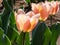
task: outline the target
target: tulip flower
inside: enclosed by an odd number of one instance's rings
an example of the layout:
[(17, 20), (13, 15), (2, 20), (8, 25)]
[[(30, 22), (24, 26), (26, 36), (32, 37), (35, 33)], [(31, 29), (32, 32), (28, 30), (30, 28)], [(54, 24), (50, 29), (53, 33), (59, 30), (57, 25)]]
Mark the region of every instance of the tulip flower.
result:
[(49, 12), (49, 15), (52, 10), (51, 2), (49, 2), (45, 1), (44, 5), (46, 6), (48, 14)]
[(31, 5), (32, 9), (35, 14), (39, 13), (38, 7), (37, 4), (33, 3)]
[(46, 6), (45, 6), (42, 4), (43, 5), (37, 4), (32, 3), (32, 9), (34, 12), (35, 13), (40, 13), (40, 18), (39, 19), (44, 21), (48, 18), (49, 14), (48, 14)]
[(51, 10), (50, 14), (54, 15), (58, 12), (59, 8), (59, 4), (56, 0), (56, 2), (52, 1), (51, 4), (52, 8), (51, 6), (52, 12)]
[(25, 14), (25, 13), (22, 9), (18, 9), (17, 14)]
[(37, 25), (38, 21), (36, 18), (30, 17), (23, 14), (20, 14), (16, 16), (16, 24), (19, 31), (28, 32), (32, 31), (35, 26)]
[(36, 14), (32, 11), (30, 11), (26, 13), (26, 17), (27, 16), (31, 17), (35, 15)]

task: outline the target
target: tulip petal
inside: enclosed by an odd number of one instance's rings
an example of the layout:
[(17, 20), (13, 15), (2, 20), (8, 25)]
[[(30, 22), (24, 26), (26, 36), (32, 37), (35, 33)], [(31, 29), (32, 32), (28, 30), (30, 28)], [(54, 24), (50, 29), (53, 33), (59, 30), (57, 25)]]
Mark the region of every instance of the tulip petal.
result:
[(17, 13), (18, 15), (21, 14), (25, 14), (25, 13), (22, 9), (18, 9)]
[(45, 21), (48, 17), (49, 15), (47, 11), (46, 7), (42, 6), (40, 6), (39, 10), (40, 14), (41, 14), (39, 19)]
[(31, 26), (29, 30), (26, 32), (31, 32), (37, 24), (38, 22), (39, 21), (35, 18), (31, 18), (30, 20)]
[(17, 15), (16, 20), (17, 27), (21, 32), (23, 29), (24, 24), (29, 18), (29, 17), (22, 14), (21, 15)]
[(23, 32), (27, 32), (27, 30), (31, 27), (30, 20), (27, 20), (24, 24), (24, 25), (23, 29), (24, 27)]
[(36, 15), (39, 11), (37, 7), (37, 4), (33, 3), (31, 4), (32, 10), (33, 10)]

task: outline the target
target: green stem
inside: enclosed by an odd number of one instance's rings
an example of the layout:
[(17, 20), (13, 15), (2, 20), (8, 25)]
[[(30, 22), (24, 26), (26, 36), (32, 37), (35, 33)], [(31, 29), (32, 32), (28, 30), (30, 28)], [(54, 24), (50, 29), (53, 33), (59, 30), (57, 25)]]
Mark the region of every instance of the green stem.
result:
[(50, 25), (52, 25), (52, 20), (53, 22), (52, 17), (52, 16), (50, 16)]
[(23, 43), (22, 41), (23, 44), (21, 45), (25, 45), (25, 34), (27, 33), (23, 33)]

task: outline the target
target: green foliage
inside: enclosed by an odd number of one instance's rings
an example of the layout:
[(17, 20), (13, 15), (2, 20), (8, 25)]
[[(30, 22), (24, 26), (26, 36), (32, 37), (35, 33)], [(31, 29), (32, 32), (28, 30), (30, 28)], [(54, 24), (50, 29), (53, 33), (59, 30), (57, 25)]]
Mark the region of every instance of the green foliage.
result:
[(28, 31), (25, 36), (25, 45), (30, 45), (30, 37)]
[(10, 12), (6, 10), (4, 10), (4, 11), (1, 18), (2, 18), (2, 28), (4, 29), (4, 33), (7, 33), (8, 23), (9, 25), (9, 20), (10, 14), (9, 16)]
[(10, 15), (9, 15), (11, 11), (12, 13), (12, 9), (9, 4), (6, 0), (3, 0), (3, 3), (5, 8), (1, 18), (2, 18), (2, 28), (4, 29), (4, 33), (7, 33), (8, 23), (9, 25), (9, 19)]
[(0, 38), (0, 45), (12, 45), (9, 39), (6, 35), (2, 35), (5, 37)]
[[(60, 23), (54, 24), (51, 27), (48, 27), (44, 22), (38, 22), (37, 26), (35, 27), (35, 29), (33, 30), (33, 32), (32, 32), (32, 41), (30, 42), (30, 36), (29, 36), (30, 35), (29, 32), (18, 32), (16, 27), (15, 15), (14, 15), (13, 7), (12, 6), (13, 6), (12, 0), (3, 0), (3, 4), (4, 4), (4, 10), (2, 14), (0, 14), (0, 45), (56, 45), (56, 42), (59, 35), (60, 35)], [(25, 0), (29, 6), (31, 2), (32, 3), (32, 2), (40, 2), (45, 0)], [(50, 1), (51, 1), (51, 0)], [(22, 8), (22, 7), (21, 7)], [(31, 43), (31, 44), (30, 44)]]
[(25, 32), (27, 33), (21, 32), (19, 38), (18, 36), (16, 43), (17, 41), (17, 45), (30, 45), (30, 40), (29, 33)]
[(2, 27), (2, 23), (1, 14), (0, 17), (0, 27)]
[(57, 39), (60, 34), (60, 24), (58, 23), (51, 26), (52, 37), (51, 40), (50, 45), (56, 45), (56, 43)]
[(0, 26), (0, 38), (2, 38), (4, 32), (2, 28)]
[(19, 33), (15, 28), (11, 27), (9, 27), (7, 33), (7, 35), (11, 41), (13, 43), (19, 35)]
[(3, 29), (1, 27), (0, 30), (0, 45), (12, 45), (9, 39), (4, 33)]
[(40, 21), (33, 32), (32, 39), (32, 44), (30, 45), (48, 45), (51, 38), (52, 33), (51, 32), (49, 28), (47, 27), (45, 23), (40, 23)]
[(13, 28), (14, 27), (16, 23), (15, 22), (15, 17), (14, 12), (13, 10), (10, 14), (10, 24)]

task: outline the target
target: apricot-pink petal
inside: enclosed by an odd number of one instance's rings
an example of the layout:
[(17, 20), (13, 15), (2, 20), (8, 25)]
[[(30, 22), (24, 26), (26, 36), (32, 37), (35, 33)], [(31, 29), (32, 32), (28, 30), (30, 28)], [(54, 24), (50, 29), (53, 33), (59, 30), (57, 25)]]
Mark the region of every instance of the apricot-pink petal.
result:
[(31, 17), (35, 15), (33, 11), (30, 11), (26, 13), (26, 17), (27, 16)]
[(54, 15), (58, 12), (59, 8), (59, 4), (56, 0), (56, 2), (54, 1), (51, 2), (52, 10), (52, 14)]
[(17, 13), (18, 15), (21, 14), (25, 14), (25, 13), (22, 9), (18, 9)]
[(27, 20), (24, 24), (23, 28), (23, 32), (27, 32), (30, 27), (31, 27), (30, 20)]
[(44, 21), (48, 18), (49, 14), (48, 15), (47, 8), (44, 6), (40, 6), (39, 9), (40, 14), (40, 18), (39, 19)]
[(34, 18), (31, 18), (30, 21), (31, 26), (30, 27), (27, 31), (28, 32), (30, 32), (34, 29), (38, 22), (38, 19)]
[(37, 5), (38, 4), (32, 3), (31, 5), (32, 9), (36, 15), (39, 11)]
[(24, 24), (29, 18), (29, 17), (22, 14), (21, 15), (17, 15), (16, 19), (16, 23), (18, 30), (23, 31), (24, 27), (23, 29)]

